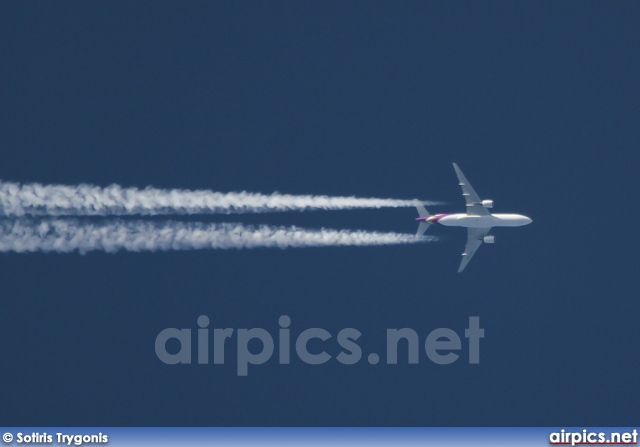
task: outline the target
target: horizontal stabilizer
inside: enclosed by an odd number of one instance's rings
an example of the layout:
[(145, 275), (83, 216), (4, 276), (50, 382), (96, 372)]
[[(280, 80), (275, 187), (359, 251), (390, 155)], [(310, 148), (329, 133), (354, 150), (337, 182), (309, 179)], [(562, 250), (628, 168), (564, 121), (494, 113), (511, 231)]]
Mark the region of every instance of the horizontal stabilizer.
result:
[(416, 202), (416, 208), (420, 217), (429, 217), (431, 216), (422, 203), (418, 202)]
[(423, 235), (431, 224), (425, 221), (421, 221), (419, 224), (416, 235), (416, 237), (419, 237)]
[(422, 236), (429, 226), (430, 225), (432, 225), (428, 222), (423, 221), (418, 224), (418, 230), (416, 233), (416, 237), (418, 237)]

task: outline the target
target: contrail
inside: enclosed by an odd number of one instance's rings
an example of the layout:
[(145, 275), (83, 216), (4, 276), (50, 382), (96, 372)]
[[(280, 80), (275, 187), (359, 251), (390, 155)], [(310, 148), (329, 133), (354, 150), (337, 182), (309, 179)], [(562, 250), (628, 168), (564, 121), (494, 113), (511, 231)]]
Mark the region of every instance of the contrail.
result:
[[(144, 189), (134, 188), (126, 188), (116, 185), (101, 187), (85, 184), (74, 186), (9, 183), (0, 182), (0, 215), (9, 216), (110, 216), (143, 215), (147, 216), (172, 214), (176, 215), (250, 213), (311, 210), (315, 209), (330, 210), (364, 208), (407, 207), (415, 206), (415, 200), (404, 200), (373, 198), (337, 197), (308, 195), (266, 194), (243, 192), (224, 193), (205, 190), (158, 189), (149, 187)], [(421, 201), (427, 205), (438, 203)]]
[(82, 253), (98, 250), (113, 253), (121, 250), (134, 251), (152, 251), (210, 249), (243, 249), (266, 247), (278, 248), (342, 246), (368, 246), (417, 243), (436, 240), (436, 237), (417, 237), (407, 234), (325, 229), (309, 230), (295, 227), (245, 226), (235, 223), (215, 223), (211, 224), (171, 221), (160, 223), (145, 221), (116, 220), (98, 223), (78, 220), (53, 218), (49, 219), (21, 219), (0, 221), (0, 252), (48, 252), (67, 253), (75, 251)]

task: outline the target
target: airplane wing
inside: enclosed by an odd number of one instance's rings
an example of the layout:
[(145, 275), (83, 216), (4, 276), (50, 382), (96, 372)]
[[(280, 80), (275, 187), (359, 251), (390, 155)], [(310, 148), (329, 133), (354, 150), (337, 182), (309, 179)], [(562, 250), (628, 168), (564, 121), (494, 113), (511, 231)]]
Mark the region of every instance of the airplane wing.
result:
[(490, 215), (489, 211), (485, 207), (481, 205), (481, 200), (460, 169), (456, 163), (452, 163), (456, 172), (466, 203), (467, 211), (467, 215)]
[(483, 242), (483, 238), (488, 234), (491, 228), (468, 228), (468, 237), (464, 252), (462, 255), (462, 259), (459, 267), (458, 272), (462, 272), (470, 261), (473, 256), (477, 250)]

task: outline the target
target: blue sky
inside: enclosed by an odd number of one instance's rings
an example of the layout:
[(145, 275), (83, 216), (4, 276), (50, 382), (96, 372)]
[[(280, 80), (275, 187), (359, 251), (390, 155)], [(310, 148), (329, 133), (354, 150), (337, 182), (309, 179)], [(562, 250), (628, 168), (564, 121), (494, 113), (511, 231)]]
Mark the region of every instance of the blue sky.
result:
[[(8, 425), (630, 425), (637, 401), (638, 292), (635, 194), (639, 146), (640, 8), (636, 2), (189, 2), (116, 2), (4, 2), (0, 7), (1, 92), (0, 116), (0, 178), (8, 181), (129, 186), (427, 199), (449, 202), (430, 211), (459, 212), (464, 205), (451, 163), (457, 161), (481, 197), (495, 199), (495, 212), (520, 212), (534, 219), (527, 228), (495, 230), (497, 244), (481, 248), (463, 275), (456, 272), (465, 237), (461, 229), (432, 229), (443, 240), (425, 245), (382, 247), (68, 255), (0, 255), (1, 362), (0, 417)], [(387, 328), (410, 327), (424, 337), (435, 328), (448, 327), (462, 334), (470, 316), (479, 316), (486, 332), (479, 364), (432, 365), (423, 358), (419, 365), (318, 365), (265, 363), (246, 377), (236, 377), (234, 365), (165, 365), (153, 354), (154, 337), (166, 327), (195, 328), (198, 315), (208, 315), (212, 327), (265, 328), (277, 334), (279, 316), (290, 315), (292, 333), (318, 326), (335, 333), (348, 326), (361, 330), (363, 352), (379, 351)], [(228, 221), (414, 233), (414, 209), (394, 209), (186, 218), (206, 222)]]

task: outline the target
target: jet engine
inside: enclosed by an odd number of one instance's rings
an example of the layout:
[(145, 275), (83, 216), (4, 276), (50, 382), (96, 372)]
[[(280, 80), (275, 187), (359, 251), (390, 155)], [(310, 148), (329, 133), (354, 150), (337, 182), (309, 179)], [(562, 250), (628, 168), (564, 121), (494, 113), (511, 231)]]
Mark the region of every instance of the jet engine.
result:
[(495, 243), (495, 236), (491, 235), (487, 235), (489, 236), (484, 236), (483, 241), (484, 243), (491, 244)]
[(493, 204), (494, 204), (493, 200), (482, 200), (481, 205), (486, 208), (493, 208)]

